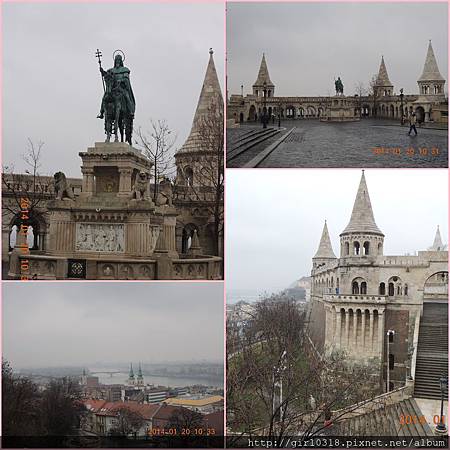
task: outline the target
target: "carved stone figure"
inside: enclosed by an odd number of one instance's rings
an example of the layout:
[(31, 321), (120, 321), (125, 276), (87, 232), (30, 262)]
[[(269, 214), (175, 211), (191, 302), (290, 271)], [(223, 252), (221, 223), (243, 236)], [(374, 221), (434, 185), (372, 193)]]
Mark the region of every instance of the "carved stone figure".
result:
[(159, 192), (157, 196), (156, 203), (158, 206), (169, 205), (167, 206), (172, 206), (172, 201), (173, 195), (172, 184), (170, 180), (166, 178), (160, 182), (159, 188)]
[(63, 172), (56, 172), (54, 175), (54, 185), (55, 189), (56, 199), (61, 200), (65, 198), (74, 199), (74, 196), (71, 188), (70, 187), (65, 175)]
[(149, 175), (141, 170), (137, 176), (134, 184), (132, 189), (131, 198), (138, 200), (147, 200), (148, 198)]
[(124, 224), (91, 224), (77, 223), (76, 232), (76, 240), (75, 249), (78, 251), (114, 252), (115, 253), (124, 251)]
[(343, 95), (344, 91), (344, 87), (342, 82), (340, 78), (339, 76), (337, 80), (335, 80), (335, 85), (336, 95), (341, 94)]

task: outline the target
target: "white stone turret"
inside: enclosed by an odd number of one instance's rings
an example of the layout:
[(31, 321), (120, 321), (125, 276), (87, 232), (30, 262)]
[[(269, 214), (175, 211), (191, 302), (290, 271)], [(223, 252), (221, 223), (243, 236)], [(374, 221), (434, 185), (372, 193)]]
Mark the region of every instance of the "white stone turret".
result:
[(265, 55), (263, 52), (263, 54), (258, 74), (257, 79), (253, 85), (253, 94), (259, 97), (264, 97), (265, 94), (267, 98), (274, 96), (275, 87), (270, 78), (270, 77), (266, 62)]
[(350, 221), (348, 225), (340, 235), (341, 245), (341, 257), (355, 257), (383, 255), (384, 235), (378, 227), (375, 222), (369, 194), (365, 178), (364, 170), (363, 170), (358, 190), (354, 204)]
[(442, 240), (440, 232), (439, 226), (438, 224), (437, 228), (433, 244), (428, 250), (433, 251), (445, 251), (446, 247), (443, 243)]
[(426, 96), (431, 100), (436, 100), (434, 101), (445, 99), (444, 88), (445, 80), (440, 73), (430, 39), (422, 74), (418, 80), (419, 90), (419, 95)]
[(190, 186), (208, 185), (208, 177), (212, 180), (215, 173), (214, 164), (218, 164), (218, 153), (222, 148), (218, 142), (223, 141), (223, 99), (213, 57), (213, 50), (209, 49), (210, 56), (203, 84), (189, 136), (181, 148), (175, 155), (177, 170), (176, 184)]
[(384, 59), (384, 56), (382, 56), (379, 71), (374, 88), (377, 90), (378, 96), (389, 96), (393, 95), (393, 90), (394, 92), (393, 86), (389, 79)]
[(321, 238), (318, 249), (316, 253), (313, 258), (313, 269), (315, 269), (319, 266), (326, 264), (329, 262), (337, 259), (332, 248), (332, 246), (327, 226), (326, 219), (325, 221)]

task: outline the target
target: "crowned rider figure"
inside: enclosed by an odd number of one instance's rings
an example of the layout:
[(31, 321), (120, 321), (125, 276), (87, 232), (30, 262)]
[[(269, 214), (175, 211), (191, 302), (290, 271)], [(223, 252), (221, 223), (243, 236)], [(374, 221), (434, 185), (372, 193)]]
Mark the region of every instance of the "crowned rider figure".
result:
[(133, 118), (135, 111), (135, 100), (130, 81), (130, 71), (123, 63), (124, 57), (119, 53), (114, 56), (114, 67), (106, 71), (100, 66), (100, 71), (106, 85), (106, 88), (102, 100), (100, 112), (98, 116), (99, 120), (104, 118), (105, 108), (105, 103), (107, 99), (107, 95), (112, 91), (115, 91), (123, 95), (129, 115)]

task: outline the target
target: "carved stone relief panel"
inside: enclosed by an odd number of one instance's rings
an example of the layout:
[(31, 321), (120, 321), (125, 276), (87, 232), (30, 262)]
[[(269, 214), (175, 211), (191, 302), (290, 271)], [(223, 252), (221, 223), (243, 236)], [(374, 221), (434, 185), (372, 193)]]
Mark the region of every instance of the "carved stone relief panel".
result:
[(123, 253), (125, 250), (125, 241), (124, 224), (110, 224), (88, 223), (76, 223), (76, 236), (75, 251), (82, 251), (105, 252), (118, 253)]

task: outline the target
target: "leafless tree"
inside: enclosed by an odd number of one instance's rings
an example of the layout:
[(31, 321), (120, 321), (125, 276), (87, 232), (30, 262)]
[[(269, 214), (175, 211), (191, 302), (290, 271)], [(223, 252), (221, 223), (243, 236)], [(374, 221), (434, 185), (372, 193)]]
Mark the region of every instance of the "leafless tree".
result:
[(176, 136), (170, 129), (165, 120), (151, 120), (151, 130), (145, 133), (141, 127), (137, 130), (137, 139), (136, 143), (142, 150), (144, 154), (153, 164), (152, 170), (154, 179), (153, 196), (155, 202), (158, 194), (158, 185), (160, 177), (164, 175), (170, 177), (174, 169), (173, 162), (173, 150), (176, 140)]
[(356, 83), (355, 88), (355, 92), (358, 97), (358, 106), (359, 114), (361, 117), (362, 103), (362, 97), (366, 96), (367, 94), (367, 90), (363, 82), (359, 81), (361, 82)]
[[(228, 426), (236, 438), (266, 435), (281, 437), (288, 434), (308, 437), (322, 433), (330, 419), (340, 420), (350, 413), (352, 406), (361, 402), (369, 402), (380, 393), (378, 381), (373, 379), (374, 368), (349, 364), (345, 355), (341, 353), (334, 353), (326, 357), (316, 357), (309, 343), (305, 313), (293, 301), (277, 295), (256, 304), (251, 325), (239, 330), (233, 329), (233, 346), (236, 351), (227, 358), (227, 404)], [(332, 411), (342, 410), (337, 417), (332, 417)]]
[(122, 406), (114, 411), (118, 414), (116, 418), (117, 422), (115, 426), (111, 431), (111, 434), (125, 437), (138, 432), (143, 425), (145, 421), (144, 417), (138, 412), (132, 410), (126, 406)]
[[(48, 197), (52, 190), (52, 186), (49, 187), (48, 179), (46, 179), (41, 175), (40, 170), (42, 166), (41, 160), (44, 143), (40, 141), (36, 143), (29, 139), (26, 153), (21, 156), (28, 167), (24, 174), (14, 172), (14, 166), (3, 166), (2, 181), (4, 195), (2, 205), (3, 212), (15, 218), (19, 218), (21, 224), (27, 226), (32, 219), (37, 220), (45, 214), (42, 204)], [(20, 211), (24, 211), (24, 204), (26, 204), (27, 215), (22, 215)]]
[(369, 86), (368, 95), (373, 98), (372, 99), (373, 117), (377, 117), (378, 102), (379, 94), (379, 90), (377, 86), (377, 74), (373, 75), (371, 81), (369, 82)]

